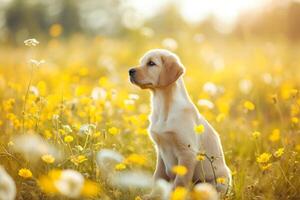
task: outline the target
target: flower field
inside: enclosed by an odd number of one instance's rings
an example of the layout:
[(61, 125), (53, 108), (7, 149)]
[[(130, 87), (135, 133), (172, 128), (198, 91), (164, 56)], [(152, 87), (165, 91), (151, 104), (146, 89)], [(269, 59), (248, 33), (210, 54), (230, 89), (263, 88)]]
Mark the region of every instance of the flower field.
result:
[[(243, 41), (232, 39), (225, 40), (207, 39), (196, 33), (179, 34), (173, 38), (159, 37), (149, 40), (150, 35), (147, 31), (133, 39), (97, 37), (87, 39), (80, 35), (64, 41), (53, 38), (49, 40), (27, 40), (23, 46), (14, 47), (7, 45), (0, 46), (0, 165), (0, 199), (28, 199), (105, 199), (138, 200), (150, 190), (152, 174), (156, 163), (154, 147), (148, 136), (147, 128), (150, 109), (149, 93), (134, 86), (128, 81), (128, 69), (138, 64), (139, 58), (148, 50), (154, 48), (165, 48), (174, 51), (181, 59), (186, 68), (184, 78), (189, 94), (201, 113), (213, 125), (220, 135), (227, 162), (233, 174), (233, 187), (226, 199), (300, 199), (300, 162), (300, 47), (282, 39), (270, 42), (254, 39)], [(187, 188), (178, 188), (167, 197), (174, 200), (187, 199), (206, 199), (205, 195), (195, 191), (189, 192)], [(180, 174), (186, 170), (179, 167), (173, 172)], [(195, 127), (196, 132), (201, 132), (204, 127)], [(208, 158), (199, 154), (199, 161)], [(2, 188), (1, 181), (7, 184), (7, 188)], [(223, 183), (222, 177), (218, 177), (218, 183)]]

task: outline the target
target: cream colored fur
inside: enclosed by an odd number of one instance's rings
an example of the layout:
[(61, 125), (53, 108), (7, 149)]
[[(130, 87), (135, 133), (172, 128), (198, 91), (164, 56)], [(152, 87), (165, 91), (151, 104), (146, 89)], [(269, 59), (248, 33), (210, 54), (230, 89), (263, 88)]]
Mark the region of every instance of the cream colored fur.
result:
[[(143, 89), (151, 89), (152, 111), (150, 117), (150, 122), (149, 131), (157, 152), (157, 160), (156, 169), (154, 173), (154, 180), (163, 179), (167, 180), (173, 183), (173, 187), (182, 186), (189, 186), (193, 183), (198, 182), (208, 182), (214, 184), (219, 191), (226, 192), (231, 183), (231, 173), (225, 162), (223, 151), (220, 139), (218, 134), (199, 112), (191, 100), (185, 87), (182, 75), (184, 72), (184, 68), (179, 59), (176, 55), (166, 50), (155, 49), (146, 53), (140, 61), (140, 66), (133, 68), (136, 72), (129, 77), (133, 83), (139, 86)], [(180, 176), (173, 173), (172, 168), (176, 165), (184, 165), (188, 170), (186, 175)], [(213, 172), (211, 164), (206, 157), (204, 161), (197, 161), (196, 157), (201, 152), (206, 154), (209, 158), (214, 157), (213, 167), (215, 168)], [(200, 124), (204, 125), (205, 129), (204, 133), (198, 135), (194, 131), (194, 127)], [(227, 181), (226, 185), (215, 184), (215, 177), (224, 177)], [(152, 193), (145, 198), (150, 199), (156, 195)], [(155, 65), (151, 66), (149, 61), (152, 61)]]

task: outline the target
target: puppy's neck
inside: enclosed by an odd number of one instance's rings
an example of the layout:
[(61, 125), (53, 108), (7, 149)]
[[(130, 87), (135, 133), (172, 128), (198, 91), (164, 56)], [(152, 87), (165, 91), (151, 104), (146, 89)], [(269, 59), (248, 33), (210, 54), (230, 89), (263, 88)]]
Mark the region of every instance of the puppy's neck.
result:
[(163, 119), (164, 121), (168, 119), (169, 114), (172, 109), (174, 109), (175, 105), (178, 107), (178, 105), (182, 105), (182, 103), (184, 103), (189, 102), (189, 98), (187, 93), (185, 87), (184, 83), (181, 77), (177, 80), (177, 81), (163, 88), (156, 88), (152, 90), (152, 114), (157, 117), (155, 118), (158, 119)]

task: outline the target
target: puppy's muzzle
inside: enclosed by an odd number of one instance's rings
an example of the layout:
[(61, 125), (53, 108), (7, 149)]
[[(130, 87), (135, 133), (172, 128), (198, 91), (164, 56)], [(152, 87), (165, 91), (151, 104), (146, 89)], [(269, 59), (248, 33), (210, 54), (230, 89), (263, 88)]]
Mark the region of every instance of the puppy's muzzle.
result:
[(135, 81), (135, 79), (136, 69), (132, 68), (129, 70), (129, 74), (130, 80), (133, 84)]

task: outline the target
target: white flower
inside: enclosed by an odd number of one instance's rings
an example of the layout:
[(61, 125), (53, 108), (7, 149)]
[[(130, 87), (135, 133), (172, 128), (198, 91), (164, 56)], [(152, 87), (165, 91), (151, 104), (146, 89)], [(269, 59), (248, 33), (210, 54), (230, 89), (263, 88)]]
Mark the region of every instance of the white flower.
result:
[(135, 94), (130, 94), (128, 95), (129, 99), (134, 100), (138, 100), (139, 99), (139, 95)]
[(154, 36), (154, 32), (153, 29), (152, 29), (148, 27), (142, 27), (140, 31), (140, 33), (146, 37), (150, 37), (149, 38)]
[(163, 47), (169, 50), (173, 51), (177, 49), (178, 45), (176, 41), (177, 40), (175, 40), (171, 38), (167, 38), (163, 40), (162, 43)]
[(216, 95), (218, 91), (218, 88), (214, 83), (210, 82), (206, 82), (203, 87), (203, 90), (211, 95)]
[(107, 93), (105, 89), (99, 87), (95, 87), (92, 91), (91, 96), (94, 100), (105, 100), (107, 96)]
[(122, 155), (115, 151), (108, 149), (103, 149), (97, 153), (97, 162), (99, 166), (102, 170), (107, 170), (105, 171), (112, 170), (113, 170), (115, 165), (122, 162), (124, 159), (124, 157)]
[(74, 170), (69, 169), (67, 170), (62, 171), (60, 178), (56, 181), (55, 180), (55, 185), (59, 192), (64, 195), (70, 198), (75, 198), (79, 197), (84, 184), (84, 177), (78, 172)]
[(153, 184), (152, 181), (152, 177), (150, 173), (139, 171), (123, 171), (125, 172), (120, 172), (110, 177), (110, 180), (111, 184), (117, 187), (124, 188), (128, 188), (132, 187), (139, 188), (151, 188)]
[(124, 102), (125, 105), (134, 105), (135, 101), (134, 103), (134, 100), (129, 99), (125, 99)]
[(210, 184), (206, 183), (198, 183), (194, 188), (193, 192), (197, 200), (197, 197), (202, 199), (205, 200), (218, 200), (219, 198), (219, 196), (215, 188), (215, 187)]
[(34, 46), (35, 46), (39, 44), (39, 41), (35, 40), (37, 39), (32, 38), (30, 39), (28, 39), (24, 41), (24, 44), (27, 46), (31, 46), (29, 47)]
[(213, 109), (214, 107), (214, 103), (209, 100), (205, 99), (199, 99), (198, 101), (198, 105), (203, 107), (207, 107), (209, 109)]
[(251, 80), (245, 79), (244, 79), (240, 81), (239, 84), (240, 91), (244, 93), (244, 94), (248, 94), (251, 90), (253, 85)]
[(196, 34), (195, 36), (194, 34), (194, 39), (197, 43), (201, 43), (205, 40), (205, 36), (202, 34)]
[(29, 62), (30, 64), (36, 66), (37, 67), (45, 63), (45, 61), (44, 60), (40, 60), (40, 61), (34, 59), (30, 59)]
[(35, 95), (35, 96), (39, 96), (39, 92), (38, 88), (34, 86), (30, 86), (30, 87), (29, 91)]
[(0, 200), (14, 200), (16, 195), (16, 188), (15, 184), (13, 180), (5, 170), (4, 168), (0, 166)]
[(24, 155), (26, 159), (30, 160), (31, 161), (35, 161), (39, 159), (42, 155), (48, 154), (52, 155), (58, 159), (59, 159), (60, 155), (58, 150), (52, 145), (47, 142), (40, 136), (36, 134), (23, 134), (15, 136), (12, 140), (12, 142), (16, 145), (12, 146), (13, 150)]
[(79, 135), (82, 136), (87, 135), (91, 135), (94, 130), (96, 129), (96, 125), (92, 124), (85, 124), (81, 126), (79, 130)]
[(62, 127), (64, 130), (65, 131), (68, 133), (72, 133), (72, 128), (68, 125), (62, 125)]
[(162, 200), (169, 200), (169, 197), (172, 190), (172, 184), (169, 182), (163, 179), (160, 179), (156, 181), (154, 187), (155, 192), (157, 191), (158, 194), (160, 194)]
[(267, 84), (272, 84), (273, 80), (273, 79), (272, 75), (268, 73), (264, 73), (262, 76), (262, 80)]
[(56, 114), (55, 113), (52, 117), (53, 124), (54, 123), (58, 123), (59, 121), (60, 116)]

